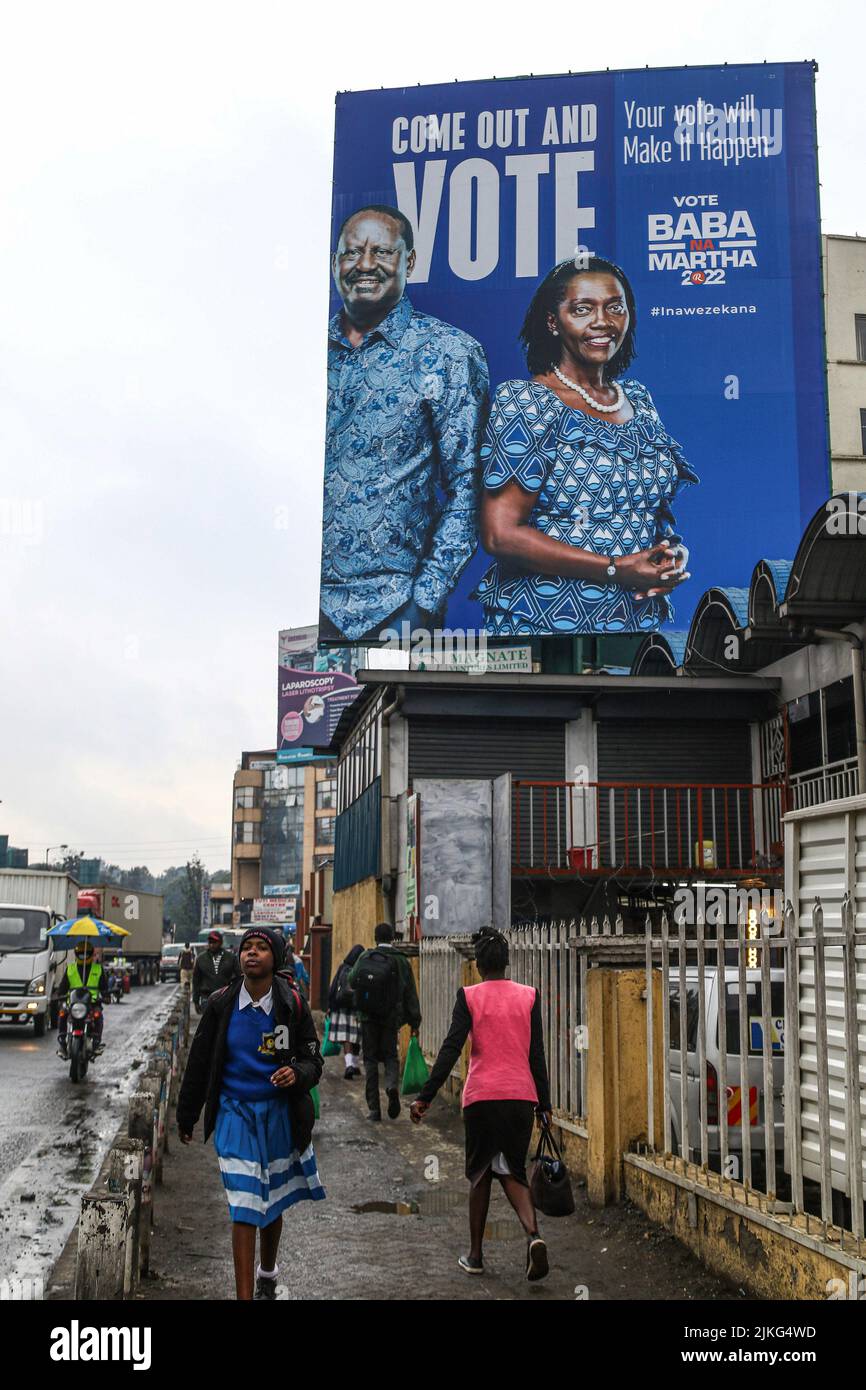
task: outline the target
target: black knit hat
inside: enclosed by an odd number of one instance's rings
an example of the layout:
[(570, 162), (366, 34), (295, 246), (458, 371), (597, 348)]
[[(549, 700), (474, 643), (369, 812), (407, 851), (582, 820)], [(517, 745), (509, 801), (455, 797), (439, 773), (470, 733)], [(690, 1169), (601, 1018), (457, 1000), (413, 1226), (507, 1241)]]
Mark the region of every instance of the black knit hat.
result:
[(238, 957), (242, 951), (246, 942), (250, 939), (256, 939), (264, 941), (270, 947), (274, 961), (274, 970), (280, 970), (283, 966), (285, 958), (285, 943), (282, 934), (267, 926), (256, 925), (249, 928), (244, 932), (238, 947)]

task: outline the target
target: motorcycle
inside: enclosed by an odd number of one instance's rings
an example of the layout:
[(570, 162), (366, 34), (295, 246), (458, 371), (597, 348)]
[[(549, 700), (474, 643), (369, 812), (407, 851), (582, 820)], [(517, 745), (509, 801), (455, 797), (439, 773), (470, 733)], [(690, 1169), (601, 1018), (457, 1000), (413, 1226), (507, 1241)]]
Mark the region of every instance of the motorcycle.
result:
[(70, 1078), (73, 1083), (83, 1081), (86, 1076), (88, 1066), (96, 1054), (97, 1041), (95, 1034), (95, 1021), (99, 1017), (100, 1005), (94, 1004), (90, 991), (86, 988), (75, 988), (70, 992), (68, 1008), (67, 1033), (67, 1047), (70, 1066)]
[(110, 972), (108, 979), (108, 996), (111, 1003), (118, 1004), (122, 1002), (123, 994), (123, 987), (121, 975), (115, 972)]

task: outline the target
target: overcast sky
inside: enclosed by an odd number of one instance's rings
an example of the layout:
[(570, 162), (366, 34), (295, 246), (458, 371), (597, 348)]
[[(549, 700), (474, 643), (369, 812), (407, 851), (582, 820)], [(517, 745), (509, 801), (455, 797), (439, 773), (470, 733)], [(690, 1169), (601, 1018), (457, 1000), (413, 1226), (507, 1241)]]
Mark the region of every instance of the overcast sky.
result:
[(62, 842), (118, 862), (162, 868), (199, 850), (211, 870), (229, 864), (230, 782), (240, 749), (273, 746), (277, 630), (316, 621), (324, 409), (324, 345), (334, 92), (347, 89), (611, 67), (818, 59), (818, 112), (824, 230), (866, 234), (863, 91), (864, 22), (860, 3), (730, 3), (697, 9), (662, 1), (593, 7), (440, 1), (424, 6), (152, 3), (39, 3), (0, 9), (0, 635), (0, 830), (37, 858)]

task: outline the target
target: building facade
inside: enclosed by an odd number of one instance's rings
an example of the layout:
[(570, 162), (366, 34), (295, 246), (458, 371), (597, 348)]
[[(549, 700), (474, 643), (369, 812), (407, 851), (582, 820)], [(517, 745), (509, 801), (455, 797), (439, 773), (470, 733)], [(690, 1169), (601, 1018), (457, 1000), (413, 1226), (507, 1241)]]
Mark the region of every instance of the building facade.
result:
[(284, 765), (277, 763), (274, 750), (244, 752), (232, 781), (232, 903), (235, 922), (249, 922), (254, 899), (281, 888), (280, 896), (294, 898), (299, 909), (310, 874), (333, 859), (336, 816), (335, 760), (319, 760), (315, 763)]
[(866, 703), (862, 681), (866, 609), (866, 538), (860, 526), (866, 493), (831, 497), (811, 520), (792, 560), (758, 560), (749, 588), (716, 588), (701, 596), (688, 632), (662, 632), (643, 639), (629, 673), (492, 675), (413, 671), (360, 673), (365, 692), (343, 716), (335, 738), (339, 751), (333, 913), (335, 959), (357, 940), (368, 944), (377, 920), (389, 920), (405, 935), (461, 935), (482, 926), (585, 917), (620, 919), (624, 930), (641, 928), (649, 909), (671, 909), (681, 889), (723, 888), (737, 923), (742, 890), (780, 893), (784, 874), (783, 818), (787, 812), (866, 789)]
[(833, 492), (860, 491), (866, 487), (866, 238), (835, 235), (823, 236), (826, 352)]

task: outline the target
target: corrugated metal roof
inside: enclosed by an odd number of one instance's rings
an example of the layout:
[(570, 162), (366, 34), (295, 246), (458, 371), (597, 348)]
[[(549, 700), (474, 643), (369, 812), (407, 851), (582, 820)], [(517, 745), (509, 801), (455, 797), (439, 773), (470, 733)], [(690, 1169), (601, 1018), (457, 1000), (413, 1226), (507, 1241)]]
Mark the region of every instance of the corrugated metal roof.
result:
[(784, 596), (793, 564), (792, 560), (770, 560), (766, 559), (761, 562), (773, 579), (777, 601), (781, 602)]
[(835, 494), (816, 512), (805, 531), (793, 562), (782, 607), (782, 616), (800, 618), (805, 621), (842, 624), (861, 618), (866, 611), (866, 492)]
[(647, 635), (635, 654), (630, 673), (635, 676), (657, 674), (662, 674), (668, 667), (676, 671), (682, 664), (686, 649), (688, 635), (687, 631), (664, 630)]
[(743, 632), (748, 622), (749, 590), (741, 587), (713, 587), (704, 592), (697, 605), (688, 634), (686, 654), (683, 664), (685, 670), (697, 672), (708, 666), (730, 672), (740, 672), (746, 669), (754, 669), (755, 662), (746, 653), (746, 644), (742, 639), (732, 651), (729, 638)]

